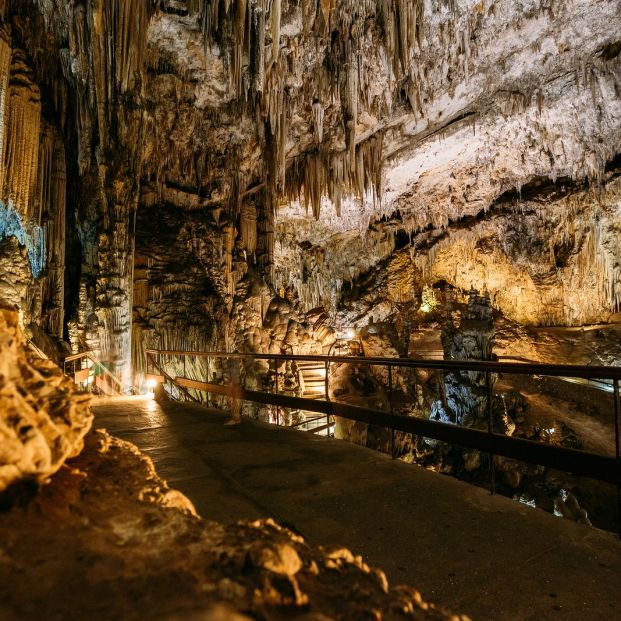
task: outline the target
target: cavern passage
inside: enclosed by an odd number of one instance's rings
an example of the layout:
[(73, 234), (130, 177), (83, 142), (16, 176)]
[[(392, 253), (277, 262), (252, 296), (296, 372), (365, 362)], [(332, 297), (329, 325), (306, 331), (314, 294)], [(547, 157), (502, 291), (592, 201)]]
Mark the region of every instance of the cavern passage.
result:
[[(610, 0), (0, 0), (0, 582), (0, 619), (54, 618), (261, 619), (459, 619), (424, 601), (428, 598), (475, 618), (616, 618), (615, 586), (621, 574), (620, 516), (621, 248), (621, 2)], [(479, 598), (464, 560), (474, 553), (492, 592), (503, 593), (503, 578), (513, 576), (522, 595)], [(366, 562), (422, 589), (388, 586), (386, 575)], [(525, 582), (537, 563), (542, 585)], [(516, 541), (532, 546), (519, 557)], [(381, 515), (382, 527), (362, 515)]]

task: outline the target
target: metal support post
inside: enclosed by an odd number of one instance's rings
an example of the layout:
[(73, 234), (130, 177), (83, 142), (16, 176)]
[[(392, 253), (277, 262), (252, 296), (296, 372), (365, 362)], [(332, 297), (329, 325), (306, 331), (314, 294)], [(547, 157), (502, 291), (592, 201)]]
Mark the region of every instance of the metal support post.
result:
[[(491, 375), (489, 371), (486, 371), (487, 404), (488, 424), (488, 433), (492, 435), (493, 427), (493, 397), (491, 381)], [(490, 492), (493, 496), (495, 492), (495, 478), (494, 457), (494, 453), (488, 453), (489, 461), (490, 483)]]
[[(393, 384), (392, 369), (392, 365), (388, 365), (388, 373), (389, 395), (389, 410), (392, 415), (393, 412)], [(395, 434), (395, 429), (391, 427), (391, 455), (392, 459), (396, 459)]]
[[(329, 389), (329, 378), (330, 364), (327, 359), (324, 364), (325, 374), (324, 386), (325, 392), (325, 400), (330, 402)], [(327, 427), (326, 432), (327, 437), (330, 437), (330, 415), (326, 413), (326, 423)]]
[[(613, 398), (614, 402), (614, 413), (615, 435), (615, 455), (617, 462), (617, 464), (621, 466), (620, 442), (620, 432), (619, 425), (620, 407), (619, 382), (618, 378), (613, 380), (614, 394)], [(621, 484), (617, 483), (617, 500), (619, 536), (621, 539)]]

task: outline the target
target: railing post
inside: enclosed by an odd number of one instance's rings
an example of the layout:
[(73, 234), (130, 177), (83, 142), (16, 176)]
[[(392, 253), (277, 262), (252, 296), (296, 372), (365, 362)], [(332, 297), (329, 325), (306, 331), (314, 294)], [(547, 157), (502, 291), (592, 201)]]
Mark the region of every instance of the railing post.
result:
[[(615, 378), (613, 381), (614, 395), (613, 394), (614, 410), (615, 438), (615, 454), (618, 466), (621, 466), (620, 441), (620, 434), (619, 423), (620, 407), (619, 384), (619, 379)], [(617, 483), (617, 500), (619, 537), (621, 538), (621, 484)]]
[[(324, 363), (325, 377), (324, 381), (325, 395), (325, 400), (330, 402), (329, 391), (329, 376), (330, 364), (327, 359)], [(326, 415), (326, 434), (329, 439), (330, 436), (330, 415), (328, 412)]]
[[(210, 384), (210, 370), (209, 357), (207, 356), (205, 357), (206, 377), (206, 383)], [(211, 395), (210, 391), (207, 391), (206, 400), (207, 407), (211, 407)]]
[[(490, 371), (486, 371), (487, 404), (488, 426), (488, 433), (492, 435), (493, 427), (493, 398)], [(495, 492), (495, 478), (494, 457), (494, 453), (488, 453), (489, 459), (490, 485), (490, 492), (493, 496)]]
[[(393, 384), (392, 369), (392, 365), (388, 364), (388, 373), (389, 395), (389, 408), (390, 414), (393, 414)], [(391, 455), (392, 459), (396, 459), (395, 442), (395, 429), (391, 425)]]
[[(278, 364), (278, 361), (275, 357), (274, 361), (275, 377), (275, 394), (279, 394), (279, 389), (278, 385), (279, 381)], [(278, 427), (280, 424), (280, 406), (276, 405), (276, 423)]]

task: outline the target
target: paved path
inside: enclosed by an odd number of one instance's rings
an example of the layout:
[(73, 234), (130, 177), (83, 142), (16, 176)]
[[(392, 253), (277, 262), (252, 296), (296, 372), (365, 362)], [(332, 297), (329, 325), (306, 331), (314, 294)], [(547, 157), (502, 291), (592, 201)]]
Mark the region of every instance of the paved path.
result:
[(248, 421), (238, 426), (223, 426), (223, 414), (191, 405), (171, 403), (162, 407), (149, 399), (129, 398), (96, 404), (96, 425), (134, 443), (151, 456), (160, 475), (188, 495), (204, 518), (225, 521), (272, 516), (301, 533), (313, 544), (342, 544), (363, 555), (366, 561), (385, 570), (391, 582), (413, 584), (424, 596), (478, 619), (541, 620), (545, 619), (608, 620), (621, 619), (621, 542), (614, 535), (571, 523), (463, 483), (345, 442)]

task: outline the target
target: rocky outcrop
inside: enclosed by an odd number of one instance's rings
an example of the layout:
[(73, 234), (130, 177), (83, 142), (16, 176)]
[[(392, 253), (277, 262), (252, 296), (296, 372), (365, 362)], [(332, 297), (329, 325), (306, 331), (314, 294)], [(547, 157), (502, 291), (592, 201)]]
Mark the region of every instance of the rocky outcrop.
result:
[[(445, 360), (491, 360), (494, 335), (492, 312), (489, 296), (480, 296), (473, 290), (469, 296), (467, 309), (460, 315), (458, 325), (454, 321), (452, 305), (447, 308), (449, 315), (442, 331), (442, 340)], [(468, 426), (487, 418), (489, 403), (496, 377), (492, 374), (469, 371), (444, 372), (443, 392), (441, 401), (434, 403), (430, 419)]]
[(92, 418), (88, 405), (90, 397), (85, 394), (79, 394), (70, 379), (64, 376), (58, 367), (51, 361), (38, 358), (28, 351), (19, 323), (18, 313), (0, 308), (0, 498), (10, 501), (11, 494), (25, 485), (42, 483), (61, 468), (66, 459), (76, 456), (82, 448), (84, 436), (91, 426)]
[(214, 621), (274, 620), (297, 619), (308, 621), (369, 619), (466, 620), (463, 616), (451, 615), (424, 601), (417, 591), (409, 587), (390, 587), (382, 570), (371, 568), (349, 550), (340, 547), (316, 548), (307, 544), (302, 538), (270, 520), (240, 523), (224, 526), (198, 518), (189, 500), (169, 487), (156, 475), (151, 460), (131, 445), (99, 431), (87, 436), (85, 452), (63, 468), (25, 511), (0, 514), (1, 546), (0, 579), (4, 585), (0, 597), (0, 617), (9, 621), (19, 621), (37, 616), (41, 610), (58, 619), (88, 618), (95, 620), (115, 618), (172, 620), (181, 618)]

